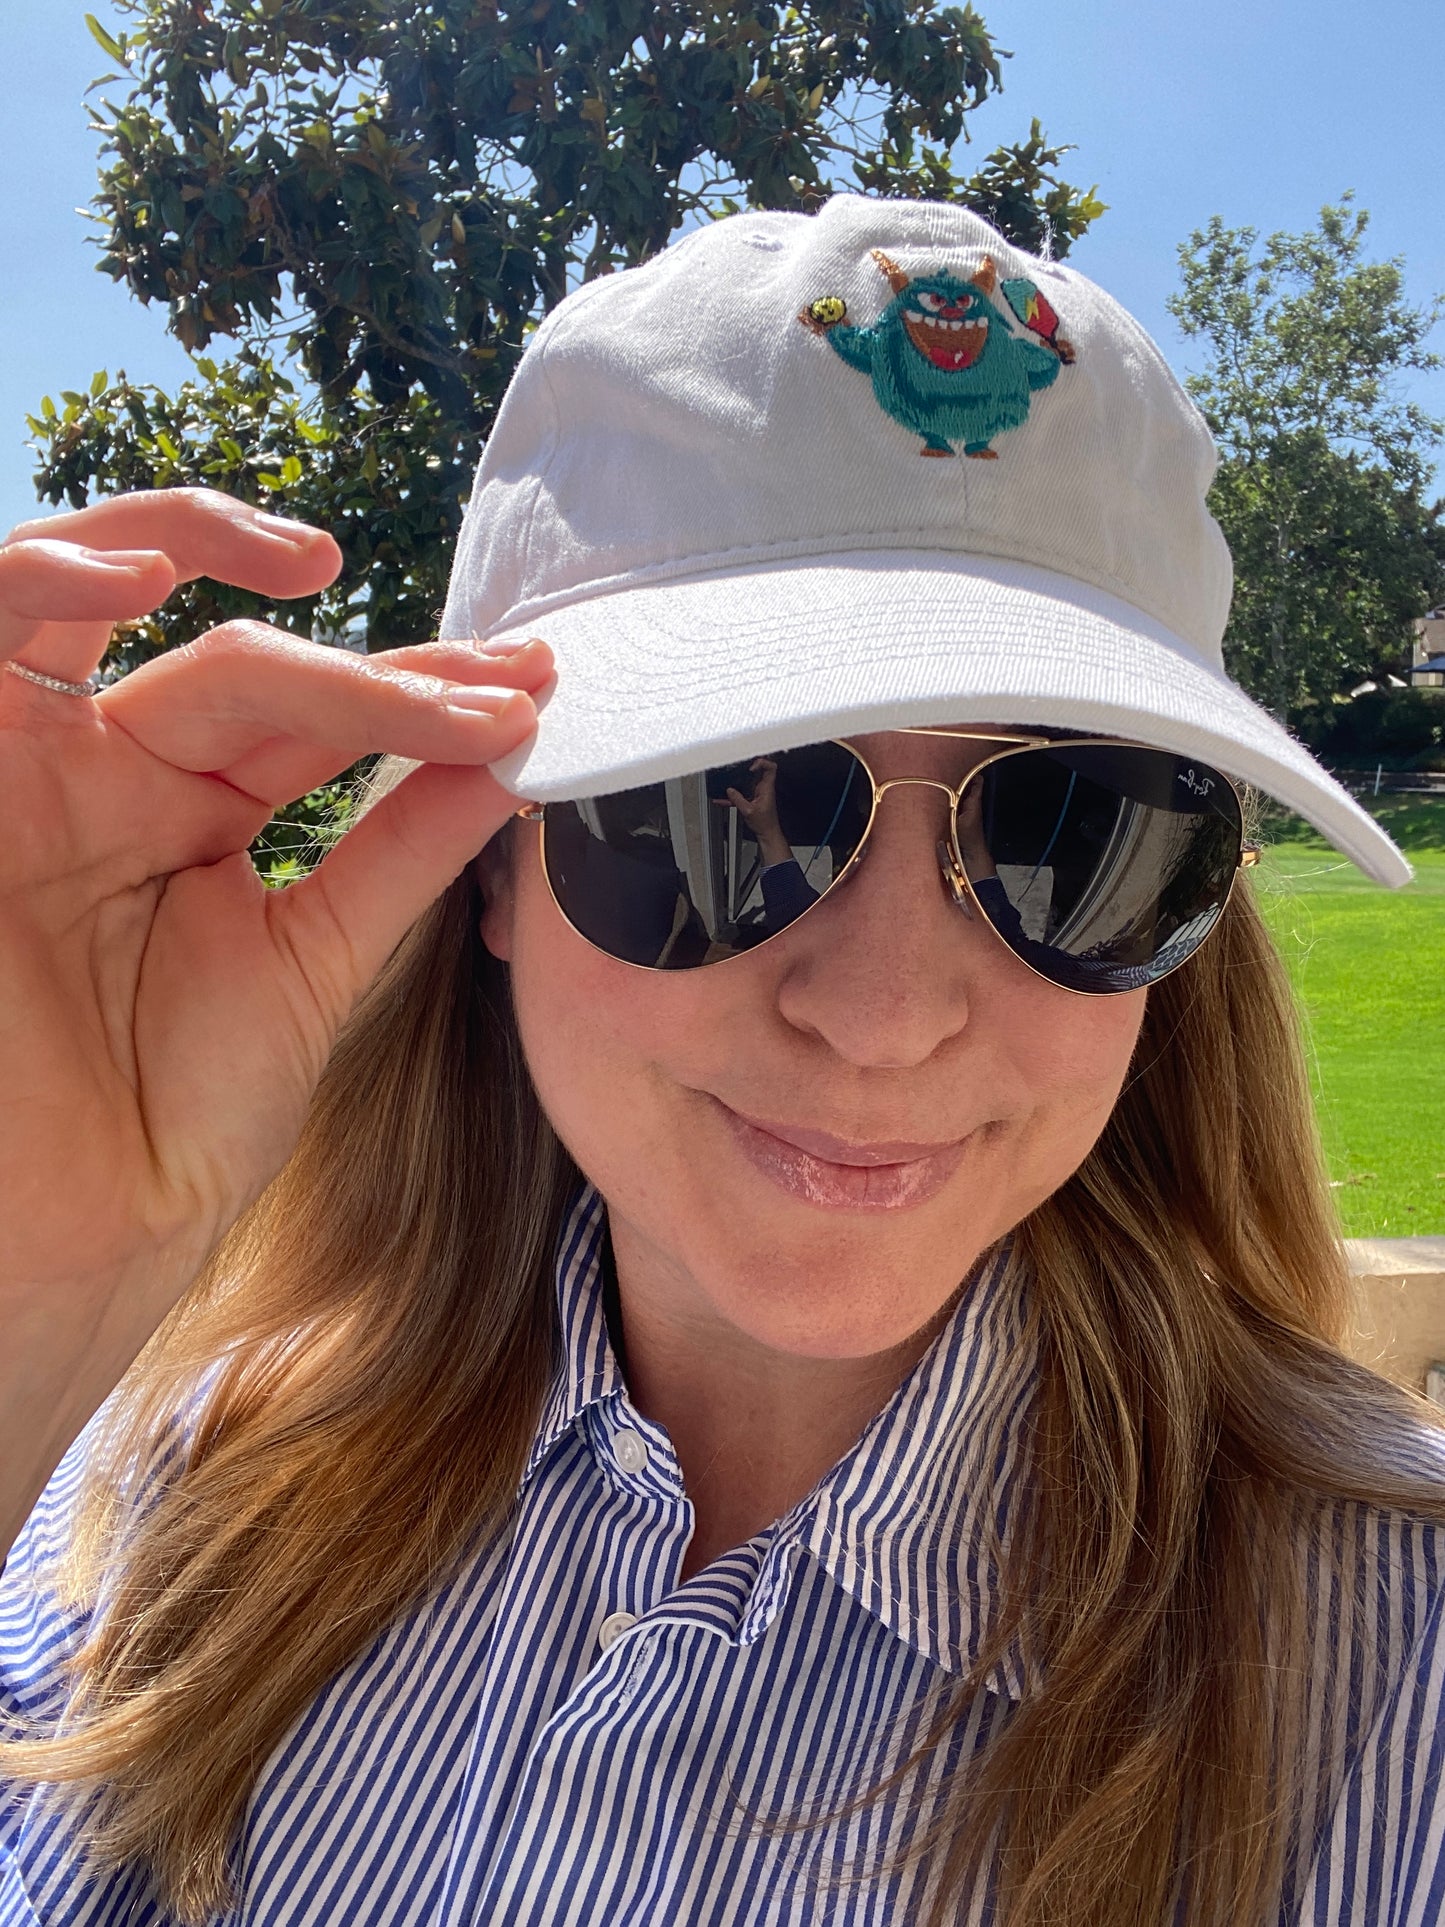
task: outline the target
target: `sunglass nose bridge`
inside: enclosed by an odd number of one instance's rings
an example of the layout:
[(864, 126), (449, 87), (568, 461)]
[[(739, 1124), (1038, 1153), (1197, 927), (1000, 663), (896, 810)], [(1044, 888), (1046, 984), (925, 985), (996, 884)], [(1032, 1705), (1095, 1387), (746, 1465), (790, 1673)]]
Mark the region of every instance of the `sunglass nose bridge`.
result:
[(939, 839), (936, 848), (943, 877), (956, 905), (971, 920), (973, 912), (964, 876), (949, 844), (945, 839)]

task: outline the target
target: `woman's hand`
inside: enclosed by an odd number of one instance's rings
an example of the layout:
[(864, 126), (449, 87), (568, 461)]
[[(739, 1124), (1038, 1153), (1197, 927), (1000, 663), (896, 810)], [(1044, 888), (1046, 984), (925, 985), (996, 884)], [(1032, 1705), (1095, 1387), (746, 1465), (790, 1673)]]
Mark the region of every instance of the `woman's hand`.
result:
[[(375, 661), (325, 649), (252, 621), (227, 624), (88, 699), (51, 691), (8, 672), (7, 660), (68, 682), (83, 682), (102, 657), (115, 623), (154, 610), (178, 582), (205, 575), (280, 598), (316, 593), (336, 576), (340, 556), (331, 538), (201, 490), (127, 497), (16, 530), (0, 547), (0, 1531), (18, 1525), (55, 1462), (233, 1222), (287, 1159), (339, 1027), (407, 927), (505, 821), (515, 806), (486, 767), (529, 735), (551, 658), (541, 644), (503, 657), (439, 643)], [(364, 753), (396, 752), (423, 765), (362, 820), (308, 878), (282, 891), (264, 888), (246, 850), (276, 809), (334, 777)]]
[(724, 805), (733, 807), (743, 819), (758, 843), (764, 862), (769, 865), (793, 860), (793, 853), (782, 830), (776, 803), (777, 761), (761, 755), (750, 764), (750, 771), (757, 778), (751, 798), (734, 788), (728, 788)]

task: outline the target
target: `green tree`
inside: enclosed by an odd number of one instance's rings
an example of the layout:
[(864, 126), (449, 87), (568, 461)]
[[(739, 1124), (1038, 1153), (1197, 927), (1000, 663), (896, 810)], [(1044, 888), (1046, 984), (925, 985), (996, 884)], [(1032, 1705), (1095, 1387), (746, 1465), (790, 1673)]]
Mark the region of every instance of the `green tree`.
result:
[(1442, 305), (1413, 306), (1405, 298), (1403, 262), (1366, 259), (1367, 213), (1344, 203), (1323, 209), (1317, 227), (1300, 234), (1276, 233), (1262, 243), (1254, 228), (1228, 229), (1217, 216), (1180, 248), (1182, 287), (1168, 304), (1185, 335), (1202, 343), (1206, 361), (1187, 383), (1221, 447), (1221, 465), (1211, 502), (1236, 558), (1236, 594), (1225, 645), (1232, 672), (1282, 719), (1317, 734), (1317, 709), (1360, 678), (1404, 667), (1413, 620), (1445, 592), (1445, 541), (1440, 506), (1426, 503), (1432, 459), (1445, 426), (1402, 396), (1402, 375), (1441, 365), (1426, 345)]
[[(1060, 255), (1102, 208), (1058, 176), (1062, 151), (1038, 130), (965, 176), (954, 167), (968, 111), (1000, 86), (1000, 56), (973, 7), (938, 7), (929, 0), (842, 0), (837, 4), (660, 4), (655, 0), (423, 0), (113, 0), (130, 30), (92, 29), (118, 66), (101, 88), (103, 267), (142, 299), (166, 304), (170, 328), (196, 357), (196, 378), (173, 396), (107, 378), (48, 403), (34, 422), (43, 497), (76, 504), (116, 488), (206, 482), (319, 521), (338, 537), (349, 565), (336, 591), (280, 620), (386, 649), (431, 635), (472, 470), (530, 328), (579, 281), (649, 256), (683, 226), (745, 204), (808, 210), (841, 183), (871, 192), (965, 198), (1031, 248), (1050, 234)], [(199, 583), (163, 617), (122, 639), (123, 659), (133, 661), (253, 602)], [(219, 336), (237, 344), (227, 364), (206, 358)]]

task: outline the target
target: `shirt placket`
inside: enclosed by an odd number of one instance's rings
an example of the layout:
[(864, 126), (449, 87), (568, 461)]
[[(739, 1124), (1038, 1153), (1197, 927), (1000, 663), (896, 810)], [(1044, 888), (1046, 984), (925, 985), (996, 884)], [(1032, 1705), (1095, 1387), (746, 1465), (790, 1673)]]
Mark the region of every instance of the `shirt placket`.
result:
[[(619, 1392), (588, 1407), (529, 1481), (519, 1512), (512, 1560), (492, 1642), (488, 1674), (459, 1802), (452, 1857), (437, 1918), (439, 1927), (506, 1920), (544, 1926), (546, 1911), (515, 1911), (532, 1867), (536, 1816), (552, 1804), (586, 1735), (626, 1715), (633, 1671), (651, 1639), (644, 1618), (675, 1593), (694, 1520), (667, 1434), (642, 1419)], [(548, 1552), (586, 1517), (573, 1560), (560, 1562)], [(545, 1585), (555, 1594), (555, 1611), (538, 1592)]]

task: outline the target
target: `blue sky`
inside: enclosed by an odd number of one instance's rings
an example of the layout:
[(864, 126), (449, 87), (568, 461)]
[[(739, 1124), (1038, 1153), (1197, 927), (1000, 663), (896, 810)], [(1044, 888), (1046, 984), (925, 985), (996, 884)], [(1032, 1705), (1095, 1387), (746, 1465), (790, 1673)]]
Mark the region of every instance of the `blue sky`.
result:
[[(1025, 132), (1036, 114), (1051, 137), (1072, 142), (1071, 179), (1097, 183), (1110, 211), (1072, 258), (1132, 308), (1180, 368), (1188, 357), (1163, 305), (1177, 278), (1177, 243), (1216, 211), (1232, 224), (1298, 228), (1347, 187), (1372, 214), (1375, 252), (1406, 257), (1410, 291), (1418, 301), (1445, 287), (1445, 4), (1432, 0), (1219, 0), (1207, 7), (1160, 0), (976, 0), (999, 44), (1012, 50), (1004, 94), (972, 118), (978, 152)], [(187, 367), (158, 310), (143, 308), (97, 273), (80, 208), (94, 190), (95, 148), (81, 96), (104, 63), (74, 0), (4, 0), (0, 7), (0, 343), (0, 529), (35, 511), (23, 418), (45, 392), (84, 386), (97, 367), (173, 384)], [(1417, 399), (1445, 416), (1445, 372), (1417, 383)], [(106, 0), (88, 0), (101, 19), (115, 20)]]

